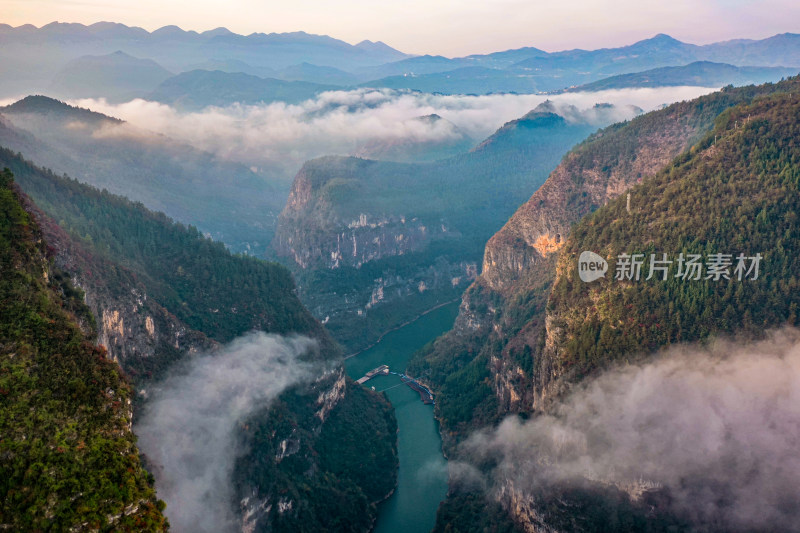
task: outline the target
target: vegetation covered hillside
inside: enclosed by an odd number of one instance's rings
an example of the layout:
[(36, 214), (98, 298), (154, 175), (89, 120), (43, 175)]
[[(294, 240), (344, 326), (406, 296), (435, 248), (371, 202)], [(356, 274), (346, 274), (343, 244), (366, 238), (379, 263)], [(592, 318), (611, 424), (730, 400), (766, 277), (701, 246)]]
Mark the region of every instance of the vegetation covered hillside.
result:
[(267, 171), (256, 172), (242, 164), (231, 162), (164, 136), (147, 131), (107, 115), (76, 107), (45, 96), (29, 96), (10, 105), (0, 108), (0, 145), (23, 154), (35, 164), (67, 174), (80, 181), (145, 204), (148, 208), (163, 212), (178, 221), (198, 227), (201, 231), (226, 244), (236, 252), (263, 253), (272, 237), (277, 216), (285, 200), (290, 184)]
[(543, 185), (487, 243), (481, 276), (465, 293), (459, 317), (453, 330), (418, 353), (412, 361), (408, 372), (427, 381), (440, 392), (437, 407), (446, 442), (452, 443), (470, 429), (496, 420), (508, 412), (531, 412), (537, 401), (535, 366), (541, 363), (535, 354), (545, 335), (546, 308), (555, 277), (557, 260), (574, 224), (593, 211), (621, 196), (632, 186), (646, 182), (680, 154), (709, 135), (720, 115), (731, 108), (771, 94), (796, 94), (800, 89), (800, 80), (794, 78), (780, 83), (724, 90), (638, 117), (628, 123), (618, 124), (600, 131), (573, 149)]
[[(0, 152), (0, 164), (11, 169), (20, 185), (42, 210), (62, 227), (97, 254), (133, 271), (145, 285), (149, 295), (191, 327), (222, 343), (252, 329), (278, 333), (307, 332), (323, 337), (322, 328), (308, 313), (293, 293), (294, 283), (290, 273), (279, 265), (243, 256), (232, 255), (222, 244), (202, 236), (196, 228), (175, 223), (162, 213), (150, 211), (140, 204), (39, 168), (3, 148)], [(105, 277), (109, 273), (95, 273)]]
[[(767, 328), (783, 324), (797, 324), (800, 299), (800, 222), (798, 218), (800, 198), (800, 93), (768, 95), (749, 105), (737, 107), (721, 116), (713, 132), (661, 173), (631, 191), (631, 213), (627, 213), (624, 199), (616, 200), (578, 224), (560, 253), (556, 280), (548, 304), (548, 333), (541, 362), (553, 361), (552, 373), (533, 370), (535, 376), (570, 376), (580, 378), (616, 359), (678, 342), (700, 340), (719, 333), (734, 333), (745, 338), (757, 337)], [(674, 264), (662, 264), (670, 269), (664, 282), (660, 270), (652, 279), (641, 283), (628, 279), (616, 280), (621, 261), (619, 254), (668, 254)], [(587, 285), (577, 279), (577, 258), (582, 250), (592, 250), (609, 259), (610, 276)], [(687, 260), (693, 254), (702, 257), (700, 279), (679, 277), (678, 255), (682, 252)], [(715, 253), (722, 262), (719, 275), (712, 269)], [(739, 272), (739, 254), (744, 256), (743, 268)]]
[(0, 377), (0, 495), (0, 528), (15, 531), (59, 531), (74, 530), (157, 531), (166, 529), (162, 502), (157, 501), (150, 476), (142, 467), (130, 424), (132, 391), (117, 364), (83, 334), (71, 309), (83, 310), (80, 292), (61, 282), (58, 271), (52, 265), (38, 225), (25, 208), (9, 170), (0, 173)]
[[(355, 390), (336, 361), (340, 353), (320, 324), (305, 310), (295, 294), (291, 274), (280, 265), (230, 253), (224, 246), (202, 236), (196, 229), (177, 224), (166, 217), (120, 197), (39, 168), (7, 150), (0, 150), (0, 166), (9, 166), (17, 175), (20, 186), (40, 207), (48, 233), (56, 237), (54, 252), (64, 266), (74, 269), (65, 278), (84, 287), (100, 337), (106, 341), (140, 388), (165, 375), (172, 363), (200, 350), (207, 350), (254, 330), (280, 334), (302, 334), (316, 339), (318, 348), (307, 355), (331, 368), (316, 380), (291, 389), (270, 406), (258, 408), (238, 430), (238, 438), (251, 445), (239, 460), (234, 483), (239, 500), (255, 495), (263, 499), (279, 494), (293, 494), (293, 512), (262, 515), (252, 524), (256, 531), (281, 529), (277, 519), (306, 523), (312, 530), (315, 524), (307, 510), (328, 504), (319, 491), (335, 494), (342, 513), (361, 516), (365, 523), (355, 529), (366, 530), (376, 514), (374, 503), (384, 497), (395, 484), (397, 464), (394, 414), (384, 398), (371, 392)], [(279, 461), (271, 451), (289, 439), (299, 446), (291, 461)], [(372, 426), (367, 434), (350, 429), (354, 411)], [(356, 440), (365, 454), (356, 458), (344, 452)], [(340, 436), (334, 448), (322, 437), (330, 432)], [(255, 464), (268, 465), (274, 476), (264, 476)], [(272, 429), (255, 437), (251, 432), (266, 425)], [(355, 461), (364, 468), (348, 468)]]
[[(477, 261), (485, 242), (542, 182), (568, 148), (596, 129), (597, 123), (608, 124), (622, 112), (634, 116), (637, 110), (599, 106), (590, 110), (559, 108), (547, 101), (528, 114), (505, 125), (469, 153), (430, 163), (407, 164), (338, 157), (326, 157), (307, 162), (297, 175), (279, 222), (273, 246), (295, 269), (302, 299), (317, 317), (325, 321), (333, 336), (350, 350), (362, 349), (382, 333), (441, 303), (455, 299), (476, 274)], [(557, 113), (572, 116), (569, 121)]]
[[(795, 80), (720, 114), (712, 131), (650, 179), (631, 188), (630, 212), (625, 195), (611, 201), (573, 227), (557, 254), (538, 264), (552, 268), (552, 284), (543, 283), (527, 297), (547, 302), (528, 316), (538, 334), (532, 338), (512, 329), (503, 329), (490, 346), (499, 354), (508, 343), (533, 399), (516, 409), (537, 418), (576, 384), (617, 362), (638, 361), (669, 345), (727, 335), (743, 341), (760, 338), (768, 328), (798, 324), (800, 227), (797, 217), (800, 195), (800, 95)], [(695, 523), (687, 516), (658, 516), (645, 508), (669, 507), (669, 499), (658, 502), (634, 501), (613, 489), (587, 483), (585, 487), (552, 495), (516, 495), (512, 506), (505, 502), (507, 512), (523, 530), (539, 519), (557, 531), (599, 531), (628, 519), (627, 531), (719, 530), (720, 524)], [(583, 251), (593, 251), (609, 262), (606, 277), (588, 283), (579, 278), (578, 259)], [(440, 513), (439, 530), (446, 531), (449, 513), (462, 502), (466, 505), (476, 496), (468, 490), (455, 490)], [(459, 413), (454, 406), (447, 412), (447, 392), (453, 389), (450, 381), (440, 393), (441, 413)], [(645, 257), (640, 275), (627, 269), (625, 259)], [(473, 362), (462, 367), (485, 377), (489, 374)], [(650, 271), (650, 256), (671, 262), (654, 264), (666, 270)], [(688, 258), (698, 256), (699, 271), (688, 271)], [(485, 382), (484, 394), (491, 394), (490, 384)], [(525, 337), (527, 344), (512, 345)], [(519, 299), (510, 301), (519, 309)]]

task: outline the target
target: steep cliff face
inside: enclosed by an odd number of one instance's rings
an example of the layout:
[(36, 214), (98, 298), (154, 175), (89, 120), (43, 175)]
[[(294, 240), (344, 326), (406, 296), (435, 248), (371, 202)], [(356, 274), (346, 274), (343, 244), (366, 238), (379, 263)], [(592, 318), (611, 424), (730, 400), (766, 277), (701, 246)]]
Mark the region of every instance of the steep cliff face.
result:
[[(365, 176), (373, 175), (381, 163), (353, 158), (340, 158), (326, 157), (306, 163), (296, 176), (285, 208), (280, 216), (279, 230), (274, 241), (274, 247), (280, 255), (290, 257), (300, 268), (326, 268), (331, 269), (348, 266), (359, 267), (366, 262), (392, 256), (401, 255), (424, 248), (432, 239), (447, 234), (447, 228), (442, 221), (424, 221), (411, 214), (420, 212), (414, 205), (390, 206), (389, 198), (376, 198), (372, 206), (369, 198), (359, 203), (354, 196), (371, 187)], [(403, 208), (408, 209), (409, 216), (403, 213)], [(388, 172), (395, 170), (389, 165)]]
[[(19, 177), (19, 183), (41, 208), (35, 215), (52, 241), (48, 243), (58, 268), (56, 273), (65, 293), (77, 293), (76, 286), (83, 289), (80, 305), (88, 310), (82, 315), (82, 328), (104, 344), (134, 381), (144, 403), (148, 384), (160, 379), (174, 362), (200, 350), (211, 350), (254, 329), (284, 335), (301, 334), (315, 339), (317, 347), (305, 356), (327, 369), (317, 380), (290, 388), (270, 406), (258, 409), (247, 423), (236, 429), (247, 455), (238, 463), (242, 473), (234, 481), (237, 496), (292, 493), (294, 526), (281, 529), (279, 522), (284, 513), (272, 513), (256, 519), (257, 509), (243, 504), (238, 517), (256, 531), (283, 531), (319, 530), (304, 511), (321, 507), (316, 490), (328, 490), (341, 509), (366, 522), (353, 530), (367, 530), (376, 513), (373, 503), (392, 489), (396, 480), (397, 462), (393, 411), (380, 395), (351, 386), (338, 359), (340, 353), (326, 332), (297, 299), (290, 274), (282, 266), (231, 254), (220, 244), (211, 242), (193, 229), (177, 225), (168, 218), (125, 200), (39, 168), (0, 148), (0, 166), (12, 167)], [(360, 469), (334, 460), (346, 439), (358, 439)], [(351, 433), (353, 410), (372, 423), (374, 430), (361, 429)], [(326, 432), (335, 432), (331, 450), (324, 441)], [(273, 476), (249, 475), (260, 471), (256, 465), (264, 466)], [(248, 428), (273, 428), (255, 435)], [(385, 486), (375, 489), (377, 477)]]
[(71, 284), (83, 291), (85, 303), (94, 318), (91, 324), (82, 324), (86, 333), (92, 335), (108, 352), (109, 356), (120, 364), (130, 376), (138, 381), (155, 377), (172, 363), (185, 355), (215, 349), (219, 344), (202, 333), (191, 328), (148, 295), (147, 288), (132, 271), (101, 257), (73, 238), (33, 203), (27, 200), (26, 207), (34, 216), (41, 227), (56, 267), (70, 278)]
[[(438, 383), (437, 405), (447, 446), (457, 455), (457, 441), (469, 430), (512, 411), (538, 416), (549, 412), (580, 382), (616, 362), (640, 360), (673, 343), (704, 340), (716, 335), (733, 335), (742, 340), (760, 338), (769, 327), (798, 324), (798, 232), (796, 216), (798, 147), (797, 138), (800, 80), (794, 78), (772, 86), (727, 91), (682, 104), (687, 112), (714, 109), (720, 112), (697, 141), (654, 174), (628, 177), (630, 196), (605, 192), (606, 203), (571, 227), (556, 253), (540, 253), (532, 244), (554, 226), (513, 219), (504, 230), (519, 236), (533, 258), (521, 272), (511, 264), (499, 265), (516, 278), (509, 284), (495, 272), (478, 280), (466, 294), (457, 327), (412, 364), (412, 369), (433, 383), (443, 368), (450, 373)], [(589, 531), (615, 517), (603, 517), (595, 503), (584, 508), (582, 502), (618, 502), (619, 508), (643, 517), (642, 530), (690, 529), (694, 517), (664, 516), (653, 522), (660, 509), (670, 509), (669, 496), (655, 484), (614, 485), (586, 483), (582, 493), (544, 493), (519, 487), (510, 479), (497, 479), (494, 494), (522, 531)], [(672, 260), (666, 277), (647, 280), (648, 264), (643, 265), (641, 279), (619, 278), (620, 254), (667, 254)], [(704, 270), (713, 254), (733, 254), (727, 276), (715, 277), (706, 269), (698, 280), (679, 278), (679, 253), (701, 255)], [(608, 261), (607, 275), (589, 284), (578, 277), (578, 256), (588, 249)], [(736, 255), (760, 259), (759, 277), (735, 274)], [(608, 142), (614, 137), (604, 134), (565, 157), (565, 164), (595, 143)], [(464, 383), (487, 383), (480, 398), (458, 386)], [(617, 161), (624, 162), (628, 144), (615, 143)], [(636, 120), (614, 132), (635, 134)], [(655, 120), (672, 112), (667, 109), (642, 118)], [(523, 208), (537, 214), (533, 200)], [(585, 198), (603, 198), (588, 191)], [(455, 406), (466, 403), (468, 408), (460, 411)]]
[(120, 530), (163, 531), (168, 527), (162, 514), (163, 502), (157, 502), (150, 477), (142, 466), (131, 428), (131, 387), (103, 348), (93, 345), (78, 325), (90, 315), (70, 285), (66, 284), (48, 254), (47, 238), (25, 207), (30, 205), (13, 183), (8, 169), (0, 173), (0, 340), (0, 454), (4, 458), (0, 466), (0, 528), (15, 531), (56, 530)]
[[(436, 304), (454, 299), (474, 277), (475, 266), (484, 242), (554, 167), (559, 157), (573, 144), (592, 132), (598, 124), (608, 124), (615, 115), (633, 116), (637, 111), (601, 106), (585, 112), (570, 107), (558, 108), (549, 102), (517, 120), (508, 123), (469, 153), (428, 164), (404, 164), (348, 158), (328, 157), (307, 162), (296, 177), (287, 204), (280, 216), (273, 248), (294, 267), (302, 299), (320, 320), (324, 320), (336, 338), (350, 349), (362, 348), (379, 334)], [(381, 311), (386, 305), (401, 303), (391, 314)]]
[[(486, 244), (481, 275), (465, 293), (454, 329), (425, 353), (421, 354), (412, 362), (411, 371), (429, 381), (444, 394), (451, 393), (459, 405), (459, 382), (477, 366), (485, 369), (481, 375), (491, 384), (491, 397), (473, 400), (469, 405), (472, 414), (447, 412), (448, 401), (440, 402), (439, 413), (448, 432), (458, 432), (510, 412), (529, 411), (538, 407), (549, 390), (535, 385), (543, 380), (550, 383), (557, 370), (550, 365), (552, 361), (538, 356), (540, 346), (557, 338), (560, 325), (545, 313), (555, 277), (557, 261), (575, 223), (588, 214), (618, 198), (627, 206), (626, 190), (647, 181), (668, 163), (708, 134), (720, 114), (734, 106), (774, 92), (791, 92), (797, 80), (778, 84), (725, 90), (687, 102), (682, 102), (597, 132), (570, 152), (542, 186)], [(632, 209), (643, 208), (641, 201), (633, 199)]]

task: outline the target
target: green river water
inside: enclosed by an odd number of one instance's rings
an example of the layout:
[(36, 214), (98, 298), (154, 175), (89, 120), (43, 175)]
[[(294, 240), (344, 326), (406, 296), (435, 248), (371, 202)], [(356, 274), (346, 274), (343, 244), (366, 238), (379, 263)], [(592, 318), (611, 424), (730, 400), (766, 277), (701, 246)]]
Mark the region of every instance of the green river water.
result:
[[(438, 430), (438, 425), (433, 416), (433, 406), (423, 404), (418, 393), (403, 384), (397, 375), (377, 376), (365, 384), (385, 392), (395, 409), (398, 426), (398, 448), (399, 462), (398, 485), (393, 495), (379, 506), (375, 533), (416, 533), (429, 532), (435, 524), (436, 510), (447, 493), (447, 464), (441, 452), (441, 440)], [(451, 328), (458, 311), (458, 302), (434, 310), (402, 328), (388, 333), (378, 344), (345, 361), (346, 371), (354, 380), (362, 377), (366, 372), (383, 364), (387, 364), (392, 372), (404, 372), (411, 355), (427, 343)]]

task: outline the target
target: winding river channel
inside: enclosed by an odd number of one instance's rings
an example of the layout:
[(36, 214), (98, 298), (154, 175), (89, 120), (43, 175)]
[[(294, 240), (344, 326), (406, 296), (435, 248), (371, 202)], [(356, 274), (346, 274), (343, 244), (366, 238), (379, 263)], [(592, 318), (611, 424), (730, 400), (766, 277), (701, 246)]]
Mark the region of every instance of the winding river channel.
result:
[[(441, 452), (441, 441), (436, 420), (433, 415), (433, 406), (424, 404), (417, 393), (401, 381), (399, 375), (378, 375), (367, 382), (366, 386), (385, 392), (395, 409), (398, 425), (398, 446), (399, 462), (398, 485), (393, 495), (379, 506), (375, 533), (418, 533), (429, 532), (435, 524), (436, 512), (447, 491), (447, 464)], [(354, 379), (360, 378), (368, 371), (385, 364), (394, 372), (404, 372), (409, 359), (415, 351), (451, 328), (458, 311), (458, 301), (434, 310), (422, 316), (415, 321), (385, 335), (381, 341), (345, 362), (347, 372)]]

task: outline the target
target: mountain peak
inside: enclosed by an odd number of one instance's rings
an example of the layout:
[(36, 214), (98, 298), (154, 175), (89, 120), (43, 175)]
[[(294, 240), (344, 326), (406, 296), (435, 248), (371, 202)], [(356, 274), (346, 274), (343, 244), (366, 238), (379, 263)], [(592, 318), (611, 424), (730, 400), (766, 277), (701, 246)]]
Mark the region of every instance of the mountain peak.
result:
[(0, 112), (5, 113), (28, 113), (69, 115), (77, 118), (98, 121), (111, 121), (122, 124), (122, 120), (99, 113), (83, 108), (72, 106), (60, 100), (42, 95), (30, 95), (5, 107), (0, 107)]
[(437, 122), (444, 119), (438, 114), (434, 113), (426, 115), (425, 115), (418, 117), (417, 116), (417, 120), (422, 121), (428, 123), (432, 123)]
[(49, 109), (62, 109), (68, 107), (68, 104), (56, 99), (42, 95), (29, 95), (9, 105), (2, 108), (4, 112), (18, 112), (37, 111)]
[(190, 31), (186, 31), (175, 25), (168, 25), (160, 28), (156, 30), (151, 33), (152, 36), (165, 37), (171, 37), (182, 36), (188, 34), (196, 34), (196, 32)]
[(664, 33), (660, 33), (648, 39), (641, 40), (631, 45), (632, 47), (641, 46), (657, 46), (661, 47), (670, 46), (678, 46), (686, 44)]
[(224, 27), (217, 27), (217, 28), (210, 30), (205, 31), (201, 33), (201, 36), (208, 37), (214, 37), (223, 35), (227, 36), (230, 35), (234, 35), (234, 33)]

